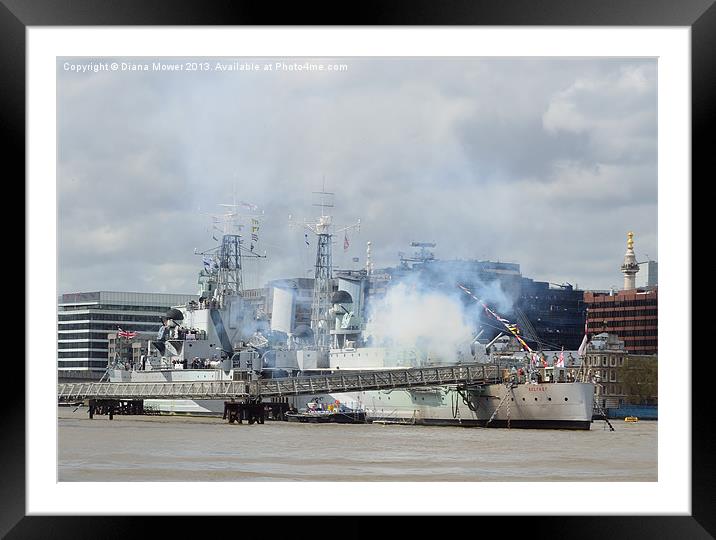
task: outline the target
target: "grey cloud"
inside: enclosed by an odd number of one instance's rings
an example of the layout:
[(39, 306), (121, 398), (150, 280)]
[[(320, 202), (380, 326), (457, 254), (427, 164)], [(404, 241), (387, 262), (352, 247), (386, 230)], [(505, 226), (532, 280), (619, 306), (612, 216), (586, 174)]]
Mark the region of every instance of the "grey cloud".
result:
[(338, 227), (362, 219), (361, 233), (350, 232), (351, 248), (343, 253), (341, 236), (334, 247), (337, 265), (357, 255), (364, 262), (366, 240), (373, 241), (375, 265), (393, 265), (412, 239), (437, 241), (439, 258), (474, 257), (518, 261), (528, 277), (604, 288), (617, 281), (626, 230), (635, 230), (638, 249), (656, 259), (656, 61), (647, 60), (591, 59), (349, 59), (349, 73), (324, 74), (308, 73), (104, 73), (79, 75), (58, 71), (58, 177), (60, 289), (107, 288), (161, 290), (170, 282), (177, 292), (194, 292), (199, 262), (192, 250), (211, 244), (208, 212), (218, 211), (217, 203), (230, 201), (236, 187), (238, 198), (260, 205), (263, 210), (260, 249), (269, 255), (262, 263), (251, 262), (255, 284), (285, 275), (304, 275), (314, 262), (301, 230), (288, 228), (288, 213), (297, 218), (316, 216), (312, 192), (320, 189), (325, 176), (327, 190), (337, 192), (334, 212)]

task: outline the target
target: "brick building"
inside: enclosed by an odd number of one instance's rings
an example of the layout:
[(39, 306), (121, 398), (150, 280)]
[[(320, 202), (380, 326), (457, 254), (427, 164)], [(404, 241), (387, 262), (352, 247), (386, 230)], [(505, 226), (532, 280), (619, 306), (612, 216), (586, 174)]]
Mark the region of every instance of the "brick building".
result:
[(587, 311), (587, 330), (590, 335), (606, 332), (617, 336), (624, 342), (624, 346), (629, 354), (644, 355), (653, 355), (658, 354), (658, 289), (656, 287), (626, 290), (615, 292), (597, 292), (585, 291), (584, 300)]

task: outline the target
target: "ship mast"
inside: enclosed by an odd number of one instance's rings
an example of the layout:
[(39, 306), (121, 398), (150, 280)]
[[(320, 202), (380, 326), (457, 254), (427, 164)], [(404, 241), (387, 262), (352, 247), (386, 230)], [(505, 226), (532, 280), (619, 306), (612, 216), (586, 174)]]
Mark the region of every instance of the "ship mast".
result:
[(325, 199), (334, 197), (334, 193), (325, 191), (325, 180), (322, 191), (312, 193), (320, 196), (320, 202), (312, 205), (321, 208), (321, 214), (317, 219), (304, 222), (303, 226), (315, 235), (317, 240), (316, 258), (314, 276), (313, 296), (311, 310), (311, 326), (314, 336), (314, 342), (317, 349), (322, 350), (328, 350), (330, 346), (330, 338), (329, 311), (331, 307), (332, 285), (332, 239), (334, 234), (354, 230), (360, 230), (360, 220), (353, 224), (331, 233), (332, 217), (326, 210), (335, 206)]
[[(228, 210), (219, 215), (211, 215), (213, 223), (213, 230), (221, 232), (220, 240), (213, 236), (218, 243), (216, 247), (200, 252), (194, 250), (196, 254), (203, 255), (205, 270), (202, 275), (215, 282), (214, 298), (222, 309), (226, 304), (226, 298), (230, 296), (240, 296), (244, 293), (242, 258), (246, 256), (253, 257), (263, 257), (252, 250), (248, 250), (244, 247), (241, 232), (243, 226), (239, 221), (243, 218), (250, 216), (256, 221), (258, 207), (254, 205), (233, 202), (233, 204), (219, 204)], [(239, 207), (250, 207), (254, 213), (239, 213)]]

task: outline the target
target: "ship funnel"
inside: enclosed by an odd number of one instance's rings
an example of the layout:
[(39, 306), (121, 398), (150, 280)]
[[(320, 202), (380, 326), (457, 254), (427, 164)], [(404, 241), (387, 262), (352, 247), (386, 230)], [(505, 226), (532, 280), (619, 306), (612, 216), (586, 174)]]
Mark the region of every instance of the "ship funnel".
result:
[(292, 288), (273, 287), (273, 304), (271, 320), (271, 331), (280, 331), (288, 334), (292, 332), (296, 306), (295, 292)]

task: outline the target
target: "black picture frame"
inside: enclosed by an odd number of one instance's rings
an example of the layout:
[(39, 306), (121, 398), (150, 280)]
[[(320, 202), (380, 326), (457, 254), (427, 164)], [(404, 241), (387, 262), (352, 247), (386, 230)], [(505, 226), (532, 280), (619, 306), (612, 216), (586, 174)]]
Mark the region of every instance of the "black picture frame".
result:
[[(445, 1), (411, 0), (389, 1), (364, 0), (347, 10), (325, 2), (287, 3), (278, 9), (270, 3), (184, 0), (0, 0), (0, 128), (4, 135), (3, 163), (16, 173), (6, 177), (10, 183), (25, 175), (25, 28), (31, 26), (174, 25), (319, 25), (417, 25), (680, 26), (691, 27), (692, 121), (692, 178), (714, 173), (715, 158), (708, 137), (716, 112), (714, 93), (716, 88), (716, 7), (713, 0), (554, 0), (539, 2), (532, 0)], [(475, 518), (442, 517), (451, 520), (449, 529), (474, 534), (486, 531), (485, 524), (510, 528), (514, 533), (543, 538), (712, 538), (716, 532), (716, 497), (714, 489), (716, 449), (710, 437), (710, 377), (697, 376), (698, 365), (692, 364), (692, 514), (688, 516), (479, 517)], [(207, 531), (205, 518), (198, 518), (201, 524), (188, 524), (186, 519), (135, 518), (126, 516), (62, 517), (30, 517), (25, 515), (25, 412), (24, 371), (14, 370), (9, 394), (5, 394), (0, 451), (3, 472), (0, 484), (0, 533), (10, 538), (101, 538), (143, 535), (159, 524), (162, 536), (191, 537), (193, 525), (206, 531), (202, 534), (217, 534), (215, 521)], [(349, 518), (325, 517), (311, 534), (346, 534), (357, 535), (382, 534), (372, 517)], [(257, 517), (240, 517), (240, 521), (224, 517), (218, 522), (243, 533), (265, 529), (267, 521)], [(304, 522), (295, 518), (288, 521), (271, 517), (270, 535), (299, 534)], [(684, 358), (661, 360), (674, 363), (678, 374), (685, 362), (691, 362), (691, 336), (681, 336), (686, 342)], [(424, 520), (416, 518), (403, 525), (403, 534), (424, 529)], [(692, 179), (681, 179), (692, 187)]]

